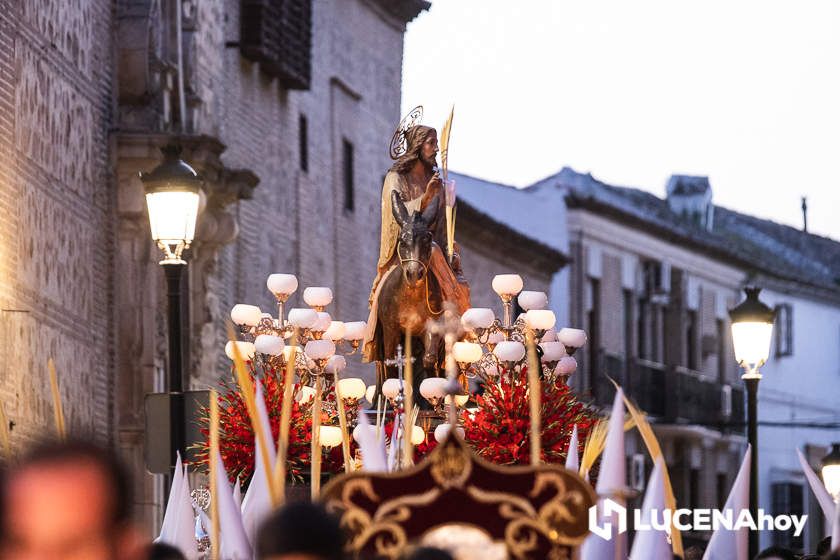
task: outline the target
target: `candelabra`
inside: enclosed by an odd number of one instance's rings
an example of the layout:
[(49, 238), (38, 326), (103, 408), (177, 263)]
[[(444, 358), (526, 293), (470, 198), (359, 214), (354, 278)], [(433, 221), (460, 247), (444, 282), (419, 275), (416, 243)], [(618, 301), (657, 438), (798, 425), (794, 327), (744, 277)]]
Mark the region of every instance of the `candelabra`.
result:
[[(310, 307), (290, 308), (286, 314), (285, 306), (298, 287), (297, 277), (290, 274), (273, 274), (268, 277), (267, 286), (277, 302), (277, 318), (253, 305), (237, 304), (231, 310), (231, 319), (239, 327), (242, 340), (228, 342), (225, 352), (233, 360), (235, 344), (243, 357), (267, 370), (282, 371), (292, 359), (300, 381), (294, 398), (303, 403), (312, 401), (312, 432), (313, 460), (317, 460), (315, 450), (322, 446), (329, 448), (342, 443), (346, 469), (350, 467), (348, 424), (355, 422), (359, 400), (365, 396), (366, 386), (362, 379), (353, 377), (338, 378), (347, 365), (345, 357), (358, 353), (367, 325), (362, 321), (345, 323), (334, 319), (324, 310), (331, 304), (333, 297), (331, 289), (326, 287), (308, 287), (303, 292), (303, 300)], [(321, 412), (329, 418), (337, 418), (340, 426), (321, 425)]]
[[(495, 275), (491, 286), (502, 302), (502, 318), (497, 318), (491, 308), (469, 308), (462, 314), (461, 323), (466, 332), (464, 340), (454, 343), (452, 351), (462, 385), (467, 388), (468, 379), (478, 377), (486, 381), (494, 379), (503, 371), (510, 375), (516, 375), (527, 360), (525, 343), (530, 330), (538, 344), (538, 355), (540, 359), (542, 377), (552, 383), (567, 383), (568, 378), (578, 367), (573, 355), (586, 341), (586, 333), (580, 329), (566, 328), (555, 330), (555, 314), (546, 308), (549, 300), (544, 292), (532, 291), (523, 291), (523, 279), (517, 274)], [(428, 380), (427, 386), (421, 388), (421, 394), (437, 409), (443, 396), (442, 385), (432, 380)], [(514, 297), (525, 312), (513, 319)]]

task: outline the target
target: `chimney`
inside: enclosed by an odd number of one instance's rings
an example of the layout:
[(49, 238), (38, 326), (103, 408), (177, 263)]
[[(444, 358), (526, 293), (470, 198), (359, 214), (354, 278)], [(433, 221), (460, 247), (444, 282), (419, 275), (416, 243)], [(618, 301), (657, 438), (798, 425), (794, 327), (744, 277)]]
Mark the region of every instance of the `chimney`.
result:
[(808, 232), (807, 209), (807, 197), (803, 196), (801, 198), (801, 206), (803, 218), (803, 230), (806, 234)]
[(667, 201), (671, 211), (685, 219), (706, 230), (712, 230), (714, 218), (714, 205), (712, 201), (712, 190), (707, 176), (671, 175), (666, 187)]

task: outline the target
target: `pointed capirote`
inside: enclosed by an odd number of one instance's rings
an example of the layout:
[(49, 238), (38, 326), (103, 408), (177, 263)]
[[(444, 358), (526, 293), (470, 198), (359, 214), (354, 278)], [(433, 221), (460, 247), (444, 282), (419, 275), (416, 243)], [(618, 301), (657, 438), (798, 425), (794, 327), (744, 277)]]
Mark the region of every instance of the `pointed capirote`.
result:
[(637, 529), (630, 555), (630, 560), (673, 560), (672, 546), (669, 541), (668, 531), (654, 528), (662, 526), (664, 520), (662, 516), (666, 508), (665, 499), (665, 484), (664, 471), (665, 467), (663, 459), (660, 457), (655, 464), (647, 485), (642, 507), (641, 521), (651, 529)]
[[(235, 502), (241, 507), (243, 498), (241, 490), (241, 485), (240, 478), (238, 475), (233, 485), (233, 497)], [(255, 444), (256, 447), (256, 441)]]
[(178, 505), (184, 473), (180, 453), (181, 452), (177, 452), (176, 466), (174, 472), (163, 520), (159, 536), (155, 541), (170, 544), (174, 546), (175, 536), (175, 528)]
[(578, 473), (579, 467), (579, 458), (578, 449), (579, 445), (578, 440), (578, 434), (577, 425), (575, 424), (571, 435), (565, 464), (565, 468)]
[[(271, 473), (266, 473), (263, 462), (261, 449), (257, 442), (255, 433), (254, 445), (255, 451), (255, 459), (254, 472), (241, 504), (242, 520), (245, 531), (252, 548), (255, 546), (257, 531), (261, 523), (273, 509), (269, 487)], [(270, 464), (274, 466), (276, 459), (276, 452), (273, 440), (271, 428), (264, 397), (261, 382), (257, 382), (255, 392), (257, 415), (263, 427), (263, 431), (268, 437), (267, 446), (270, 457)]]
[[(714, 531), (703, 556), (703, 560), (748, 560), (748, 553), (749, 527), (743, 527), (731, 530), (721, 526)], [(723, 509), (724, 514), (729, 509), (732, 513), (733, 520), (737, 520), (741, 512), (749, 509), (749, 492), (751, 461), (751, 448), (748, 444), (746, 453)]]
[(221, 456), (218, 452), (215, 459), (217, 464), (216, 477), (218, 492), (218, 508), (219, 524), (221, 528), (220, 543), (220, 557), (229, 560), (252, 560), (252, 551), (245, 530), (240, 509), (236, 504), (233, 497), (232, 489)]
[(605, 515), (605, 501), (610, 500), (624, 506), (624, 495), (627, 489), (626, 478), (624, 417), (625, 415), (623, 390), (618, 387), (613, 405), (596, 485), (598, 520), (599, 526), (603, 527), (606, 523), (610, 523), (612, 538), (607, 540), (593, 533), (586, 538), (581, 549), (581, 560), (604, 560), (623, 559), (627, 557), (627, 533), (619, 531), (619, 514), (612, 509)]
[[(798, 458), (803, 471), (826, 519), (830, 521), (834, 519), (835, 515), (835, 504), (825, 486), (818, 476), (814, 472), (801, 451), (797, 449)], [(826, 526), (829, 527), (828, 523)]]
[(184, 465), (177, 505), (175, 521), (174, 542), (170, 543), (181, 551), (188, 560), (198, 560), (199, 554), (195, 537), (195, 511), (193, 507), (189, 480), (186, 467)]
[(382, 443), (385, 439), (377, 437), (368, 420), (366, 413), (361, 411), (358, 415), (358, 443), (362, 458), (362, 467), (364, 471), (371, 472), (387, 472), (387, 457)]

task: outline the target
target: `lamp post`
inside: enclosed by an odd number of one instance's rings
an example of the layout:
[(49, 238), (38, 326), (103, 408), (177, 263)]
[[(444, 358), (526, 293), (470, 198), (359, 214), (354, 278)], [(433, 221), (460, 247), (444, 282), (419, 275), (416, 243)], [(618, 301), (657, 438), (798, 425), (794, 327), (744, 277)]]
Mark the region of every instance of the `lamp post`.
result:
[(171, 461), (174, 466), (177, 452), (184, 453), (184, 417), (181, 297), (181, 283), (184, 270), (188, 264), (182, 258), (182, 253), (193, 241), (199, 205), (202, 182), (193, 168), (180, 159), (181, 147), (171, 144), (161, 148), (164, 158), (162, 163), (149, 173), (141, 173), (140, 178), (143, 183), (152, 237), (165, 256), (159, 263), (163, 268), (167, 285), (168, 342), (168, 372), (167, 385), (170, 401), (170, 431)]
[[(760, 288), (754, 287), (745, 287), (746, 299), (729, 311), (735, 357), (737, 362), (744, 370), (742, 377), (746, 385), (748, 400), (748, 440), (751, 447), (750, 491), (750, 511), (753, 519), (757, 519), (758, 501), (758, 448), (757, 425), (757, 392), (761, 374), (759, 369), (768, 359), (775, 312), (758, 299)], [(753, 558), (758, 553), (758, 531), (751, 531), (749, 535), (749, 557)]]
[(836, 504), (840, 503), (840, 443), (832, 443), (832, 448), (830, 453), (823, 458), (821, 471), (824, 484), (827, 490), (832, 497)]

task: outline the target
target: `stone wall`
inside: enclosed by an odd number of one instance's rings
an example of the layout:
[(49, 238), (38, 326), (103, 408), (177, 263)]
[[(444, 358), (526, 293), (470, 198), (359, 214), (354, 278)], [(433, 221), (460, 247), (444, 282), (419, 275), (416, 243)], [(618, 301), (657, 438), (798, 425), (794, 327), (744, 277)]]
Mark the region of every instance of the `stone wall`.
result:
[(113, 240), (111, 172), (108, 145), (112, 95), (111, 56), (112, 5), (106, 0), (75, 0), (62, 2), (35, 0), (24, 2), (0, 2), (0, 232), (0, 378), (0, 396), (12, 426), (12, 444), (19, 449), (29, 441), (54, 431), (53, 409), (46, 364), (49, 357), (55, 358), (67, 424), (74, 435), (108, 441), (112, 416), (113, 326)]

